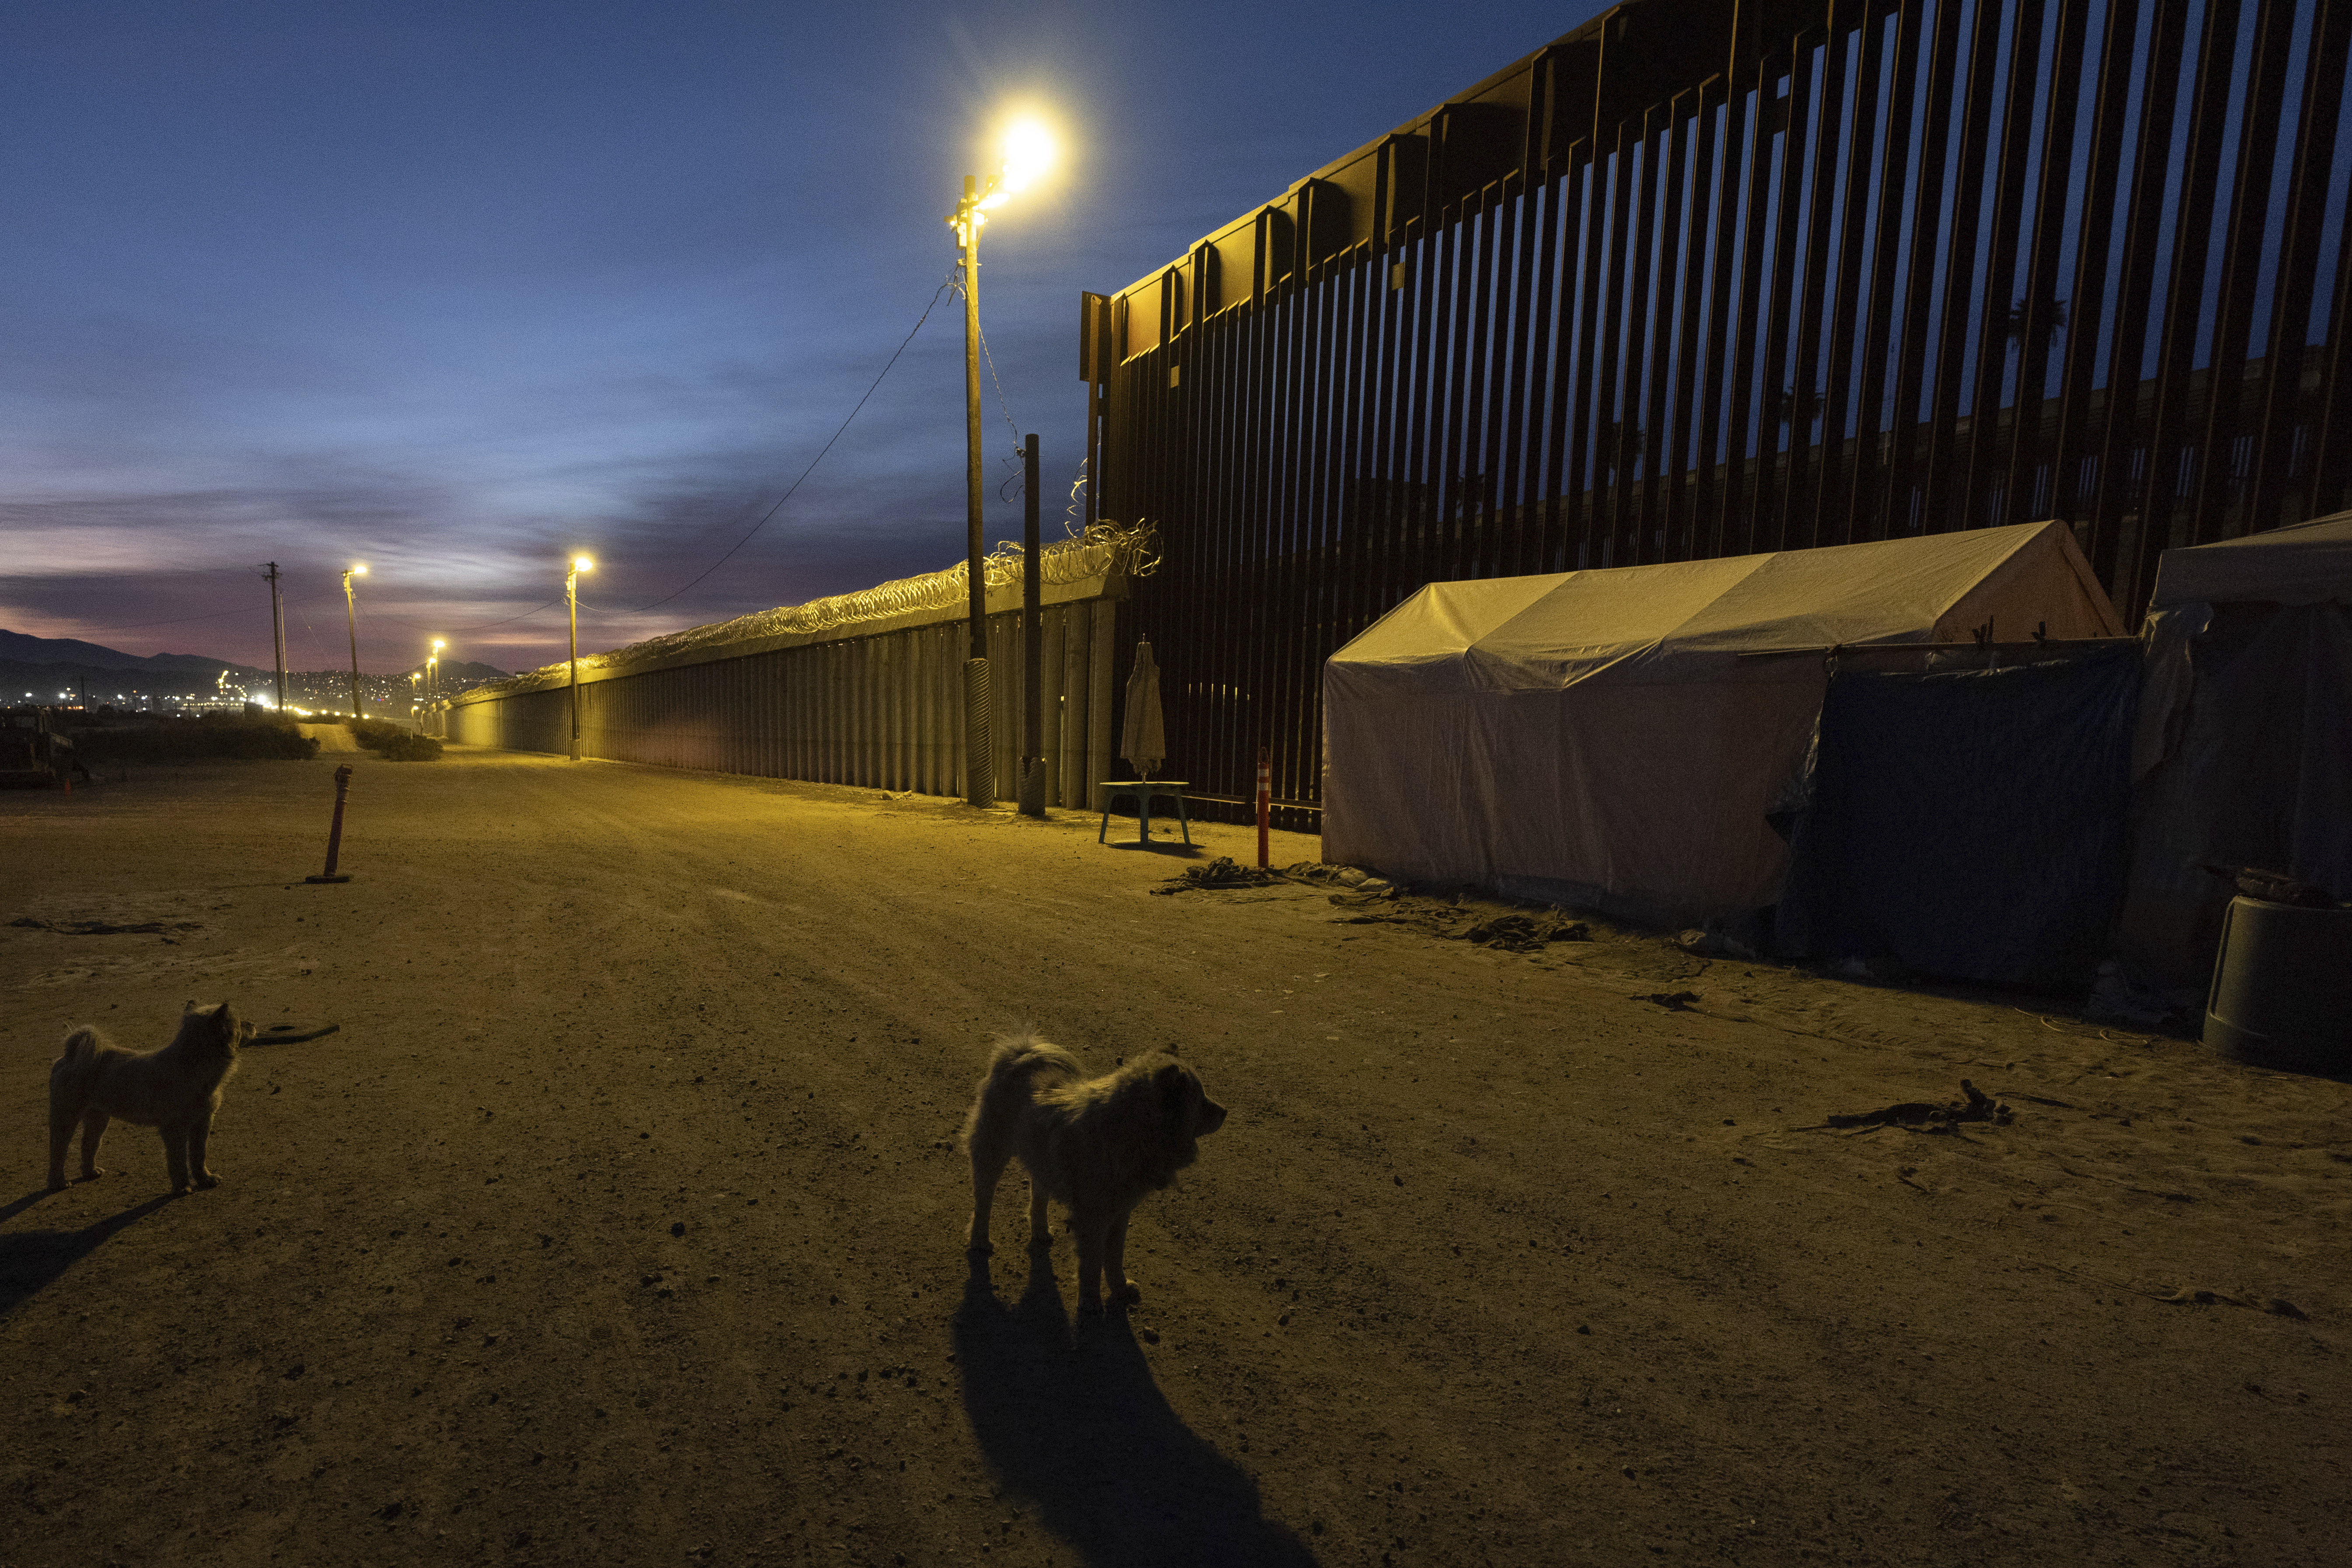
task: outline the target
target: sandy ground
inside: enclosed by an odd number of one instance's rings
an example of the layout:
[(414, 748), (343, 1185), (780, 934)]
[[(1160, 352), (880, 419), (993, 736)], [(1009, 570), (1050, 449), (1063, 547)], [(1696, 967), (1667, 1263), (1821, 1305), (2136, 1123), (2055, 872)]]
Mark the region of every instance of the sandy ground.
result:
[[(1689, 955), (1623, 931), (1523, 957), (1358, 924), (1308, 888), (1150, 897), (1182, 850), (1097, 846), (1091, 817), (1045, 823), (866, 792), (457, 750), (435, 765), (357, 760), (341, 886), (316, 887), (336, 759), (148, 770), (90, 790), (0, 795), (0, 1116), (14, 1187), (0, 1186), (0, 1563), (1620, 1563), (1658, 1562), (2345, 1563), (2352, 1087), (2226, 1064), (2192, 1042), (2107, 1031), (1997, 997), (1929, 995)], [(1069, 1244), (1026, 1278), (1018, 1177), (998, 1205), (992, 1273), (967, 1275), (967, 1171), (950, 1145), (992, 1032), (1028, 1020), (1097, 1065), (1179, 1043), (1233, 1115), (1179, 1184), (1139, 1211), (1129, 1257), (1145, 1300), (1129, 1319), (1074, 1321)], [(212, 1142), (221, 1188), (173, 1201), (153, 1134), (117, 1124), (101, 1180), (45, 1193), (46, 1066), (75, 1023), (160, 1045), (184, 1000), (226, 996), (256, 1019), (340, 1032), (247, 1051)], [(1827, 1114), (1956, 1095), (1962, 1076), (2007, 1097), (2016, 1120), (1951, 1135), (1819, 1130)], [(1246, 830), (1217, 827), (1198, 851), (1251, 854)]]

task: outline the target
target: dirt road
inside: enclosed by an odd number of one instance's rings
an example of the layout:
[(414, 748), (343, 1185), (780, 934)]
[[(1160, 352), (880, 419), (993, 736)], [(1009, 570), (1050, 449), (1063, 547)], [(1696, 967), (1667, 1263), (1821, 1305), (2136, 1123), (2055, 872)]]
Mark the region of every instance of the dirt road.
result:
[[(456, 750), (434, 765), (357, 761), (339, 887), (303, 884), (322, 856), (334, 759), (152, 770), (88, 791), (0, 795), (0, 1116), (14, 1187), (0, 1186), (0, 1564), (493, 1562), (943, 1563), (2330, 1563), (2345, 1550), (2352, 1087), (2220, 1063), (2195, 1043), (2103, 1030), (1997, 998), (1927, 995), (1689, 956), (1659, 939), (1611, 931), (1524, 956), (1359, 923), (1311, 888), (1150, 896), (1181, 852), (1097, 846), (1093, 818), (1023, 819), (866, 792)], [(969, 1182), (951, 1143), (992, 1033), (1026, 1022), (1106, 1069), (1123, 1053), (1178, 1043), (1233, 1115), (1192, 1172), (1138, 1212), (1129, 1258), (1145, 1300), (1128, 1321), (1073, 1322), (1070, 1246), (1025, 1279), (1018, 1176), (998, 1206), (992, 1276), (971, 1279), (961, 1246)], [(72, 1024), (160, 1045), (184, 1000), (224, 997), (266, 1025), (339, 1032), (248, 1050), (212, 1141), (220, 1189), (172, 1201), (154, 1135), (117, 1123), (101, 1179), (49, 1196), (42, 1180), (46, 1066)], [(2009, 1100), (2015, 1121), (1950, 1134), (1822, 1129), (1828, 1114), (1957, 1095), (1963, 1076)], [(1201, 853), (1251, 854), (1244, 830), (1206, 828)]]

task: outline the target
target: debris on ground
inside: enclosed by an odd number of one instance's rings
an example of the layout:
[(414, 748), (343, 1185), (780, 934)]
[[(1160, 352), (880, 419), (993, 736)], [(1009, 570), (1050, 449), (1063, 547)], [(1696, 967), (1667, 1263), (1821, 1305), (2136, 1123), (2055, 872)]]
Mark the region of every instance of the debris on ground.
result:
[(1282, 869), (1282, 876), (1293, 881), (1343, 889), (1349, 893), (1366, 895), (1376, 898), (1395, 896), (1402, 891), (1394, 882), (1360, 868), (1323, 862), (1301, 861)]
[(1902, 1102), (1864, 1113), (1830, 1115), (1822, 1125), (1832, 1128), (1873, 1128), (1891, 1125), (1929, 1133), (1948, 1132), (1959, 1122), (1989, 1122), (2006, 1126), (2012, 1119), (2011, 1109), (1976, 1088), (1970, 1080), (1963, 1079), (1960, 1085), (1966, 1100), (1942, 1104), (1922, 1101)]
[(1269, 868), (1241, 866), (1230, 857), (1220, 857), (1206, 864), (1189, 867), (1161, 886), (1149, 890), (1156, 896), (1166, 896), (1187, 890), (1254, 888), (1264, 886), (1284, 879), (1284, 873)]
[(186, 931), (201, 929), (199, 922), (186, 921), (152, 921), (119, 922), (100, 919), (59, 919), (23, 916), (7, 922), (13, 926), (71, 935), (157, 934), (168, 931)]
[(2147, 1289), (2135, 1285), (2129, 1288), (2138, 1294), (2163, 1304), (2180, 1305), (2230, 1305), (2264, 1312), (2295, 1321), (2308, 1321), (2308, 1315), (2290, 1300), (2277, 1297), (2263, 1298), (2258, 1296), (2213, 1289), (2181, 1286), (2168, 1289)]
[(338, 1032), (341, 1026), (338, 1022), (306, 1027), (289, 1023), (278, 1023), (258, 1031), (248, 1044), (255, 1045), (268, 1045), (308, 1042)]
[(1431, 899), (1389, 896), (1377, 902), (1368, 898), (1334, 896), (1333, 903), (1360, 910), (1335, 918), (1334, 923), (1404, 925), (1438, 939), (1466, 941), (1475, 945), (1518, 952), (1535, 952), (1552, 942), (1591, 942), (1591, 925), (1555, 907), (1534, 913), (1505, 912)]
[(1689, 1011), (1692, 1005), (1700, 1000), (1699, 994), (1686, 990), (1672, 993), (1654, 993), (1637, 995), (1630, 999), (1652, 1003), (1675, 1011)]
[(1286, 881), (1344, 890), (1332, 896), (1335, 903), (1365, 904), (1396, 898), (1402, 891), (1396, 884), (1360, 868), (1304, 860), (1278, 869), (1241, 866), (1230, 857), (1220, 857), (1205, 865), (1191, 867), (1151, 892), (1164, 896), (1192, 889), (1250, 889)]

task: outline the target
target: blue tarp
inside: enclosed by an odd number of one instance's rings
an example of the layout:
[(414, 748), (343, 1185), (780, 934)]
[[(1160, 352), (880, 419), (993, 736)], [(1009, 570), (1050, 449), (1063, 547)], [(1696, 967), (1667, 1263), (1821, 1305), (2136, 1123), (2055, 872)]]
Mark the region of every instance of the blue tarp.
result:
[(1785, 955), (1893, 963), (1920, 974), (2053, 989), (2087, 985), (2104, 952), (2126, 883), (2132, 728), (2142, 663), (2136, 646), (2124, 645), (2073, 658), (1977, 672), (1839, 674), (1824, 700), (1811, 801), (1792, 829), (1793, 866), (1774, 921), (1776, 944)]

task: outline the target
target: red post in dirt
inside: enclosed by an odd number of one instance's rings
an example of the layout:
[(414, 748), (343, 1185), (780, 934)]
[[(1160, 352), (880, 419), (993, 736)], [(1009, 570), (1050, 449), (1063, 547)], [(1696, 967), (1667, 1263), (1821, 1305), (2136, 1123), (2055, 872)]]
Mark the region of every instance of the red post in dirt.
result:
[(353, 770), (348, 763), (338, 767), (334, 774), (336, 793), (330, 838), (323, 874), (306, 877), (308, 883), (338, 883), (350, 881), (350, 874), (338, 874), (337, 867), (348, 787)]
[(1261, 869), (1269, 867), (1270, 766), (1267, 747), (1261, 746), (1258, 759), (1256, 790), (1257, 865)]

